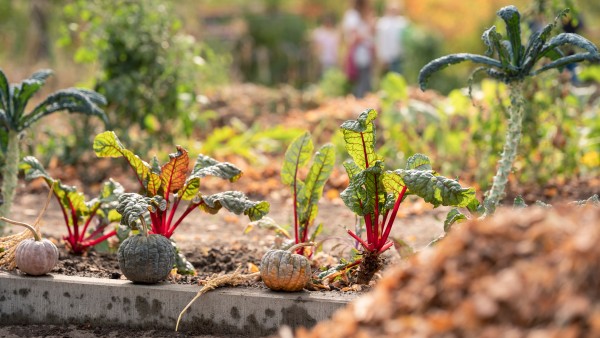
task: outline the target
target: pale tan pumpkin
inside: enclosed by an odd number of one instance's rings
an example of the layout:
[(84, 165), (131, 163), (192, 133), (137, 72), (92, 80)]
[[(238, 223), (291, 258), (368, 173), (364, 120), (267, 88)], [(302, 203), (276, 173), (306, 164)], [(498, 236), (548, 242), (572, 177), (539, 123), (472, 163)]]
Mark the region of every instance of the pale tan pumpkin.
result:
[(286, 291), (290, 292), (301, 291), (307, 284), (310, 280), (311, 276), (311, 268), (310, 261), (305, 256), (293, 253), (297, 249), (301, 247), (313, 245), (312, 243), (299, 243), (286, 250), (270, 250), (265, 254), (261, 260), (260, 275), (266, 286), (275, 291)]
[(38, 240), (30, 238), (23, 241), (17, 246), (15, 259), (17, 267), (22, 271), (30, 275), (36, 276), (48, 274), (58, 262), (59, 254), (57, 247), (52, 242), (47, 239), (42, 239)]
[(44, 275), (51, 271), (58, 262), (59, 253), (56, 245), (47, 239), (42, 239), (37, 230), (32, 226), (28, 224), (0, 217), (1, 220), (12, 224), (26, 227), (33, 235), (33, 238), (30, 238), (20, 241), (16, 248), (15, 255), (15, 261), (16, 265), (21, 271), (34, 276)]

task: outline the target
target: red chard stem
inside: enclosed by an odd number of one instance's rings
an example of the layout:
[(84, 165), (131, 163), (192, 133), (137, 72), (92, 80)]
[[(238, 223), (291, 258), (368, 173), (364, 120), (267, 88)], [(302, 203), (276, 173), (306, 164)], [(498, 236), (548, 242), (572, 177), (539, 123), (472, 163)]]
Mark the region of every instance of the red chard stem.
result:
[(362, 239), (355, 234), (351, 230), (347, 230), (347, 233), (361, 244), (365, 250), (370, 251), (372, 250), (371, 246), (363, 241)]
[(397, 199), (389, 219), (385, 230), (384, 233), (381, 238), (381, 243), (385, 243), (387, 240), (396, 217), (399, 207), (408, 187), (404, 186)]

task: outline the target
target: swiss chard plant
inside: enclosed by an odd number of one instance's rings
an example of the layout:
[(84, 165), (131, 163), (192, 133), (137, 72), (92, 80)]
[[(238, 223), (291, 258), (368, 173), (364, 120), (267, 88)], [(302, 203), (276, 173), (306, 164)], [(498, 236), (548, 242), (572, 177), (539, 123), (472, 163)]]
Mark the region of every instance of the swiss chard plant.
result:
[(125, 193), (120, 196), (118, 210), (122, 216), (121, 224), (131, 224), (143, 217), (147, 218), (151, 234), (161, 234), (169, 239), (181, 223), (191, 212), (198, 209), (215, 215), (222, 207), (236, 214), (243, 214), (248, 216), (250, 220), (258, 220), (269, 212), (269, 204), (265, 201), (258, 202), (249, 200), (242, 192), (234, 191), (229, 191), (208, 195), (201, 194), (200, 189), (201, 179), (207, 176), (213, 176), (235, 182), (242, 176), (242, 172), (231, 163), (217, 161), (207, 156), (199, 155), (191, 171), (188, 151), (178, 146), (175, 153), (170, 154), (168, 162), (160, 165), (156, 157), (149, 163), (142, 160), (132, 152), (123, 146), (114, 132), (108, 131), (97, 135), (94, 141), (94, 150), (97, 156), (102, 157), (124, 158), (132, 170), (140, 186), (139, 193)]
[[(493, 180), (491, 189), (487, 192), (484, 204), (486, 214), (493, 213), (503, 196), (508, 177), (517, 154), (518, 146), (521, 138), (524, 103), (522, 88), (524, 80), (551, 69), (557, 69), (562, 70), (567, 65), (585, 61), (600, 62), (600, 55), (596, 46), (588, 40), (577, 34), (571, 33), (563, 33), (551, 37), (556, 21), (533, 33), (525, 46), (521, 42), (521, 21), (520, 14), (515, 6), (508, 6), (499, 10), (496, 14), (506, 23), (506, 38), (496, 31), (497, 27), (493, 26), (484, 32), (482, 38), (487, 48), (485, 55), (462, 53), (449, 55), (433, 60), (422, 68), (419, 75), (419, 82), (422, 90), (426, 88), (428, 80), (432, 74), (448, 66), (466, 61), (470, 61), (482, 65), (472, 73), (485, 72), (488, 76), (508, 84), (510, 93), (509, 121), (502, 154)], [(584, 52), (579, 52), (566, 56), (559, 47), (570, 45), (581, 48)], [(537, 66), (544, 59), (549, 59), (548, 63)], [(558, 19), (568, 12), (565, 10), (559, 15)]]
[[(72, 88), (60, 90), (51, 94), (26, 114), (25, 110), (28, 102), (41, 88), (45, 83), (46, 79), (52, 74), (52, 70), (39, 70), (21, 83), (9, 84), (4, 72), (0, 69), (0, 144), (4, 157), (4, 164), (1, 169), (3, 202), (0, 206), (0, 216), (7, 216), (11, 208), (17, 183), (18, 167), (20, 159), (20, 138), (23, 132), (40, 119), (56, 112), (65, 111), (73, 113), (80, 113), (91, 116), (97, 116), (107, 123), (106, 114), (97, 106), (106, 104), (104, 97), (96, 92), (84, 89)], [(0, 222), (0, 234), (3, 230), (4, 222)]]
[(110, 180), (104, 183), (98, 197), (86, 202), (84, 194), (80, 192), (73, 186), (68, 186), (51, 177), (35, 157), (28, 156), (23, 159), (19, 166), (24, 173), (26, 181), (30, 181), (41, 178), (45, 181), (56, 199), (61, 210), (68, 233), (63, 239), (67, 242), (70, 253), (82, 254), (111, 237), (117, 235), (117, 228), (109, 229), (109, 225), (120, 222), (121, 216), (116, 210), (119, 196), (125, 191), (119, 183)]
[[(314, 231), (310, 231), (318, 212), (318, 203), (323, 193), (324, 186), (332, 171), (335, 163), (335, 150), (332, 144), (324, 144), (313, 156), (312, 163), (304, 180), (300, 177), (300, 169), (308, 164), (313, 153), (314, 146), (309, 132), (305, 132), (294, 140), (287, 149), (281, 173), (282, 182), (286, 185), (290, 187), (293, 199), (294, 237), (294, 244), (303, 243), (314, 241), (315, 236), (320, 232), (322, 225), (320, 223)], [(304, 248), (300, 248), (297, 253), (302, 253)]]
[(375, 151), (376, 131), (374, 121), (378, 115), (375, 110), (370, 109), (361, 113), (357, 119), (344, 122), (341, 127), (345, 143), (345, 147), (351, 158), (343, 163), (350, 178), (349, 186), (341, 193), (341, 197), (347, 207), (364, 220), (366, 238), (362, 238), (351, 230), (347, 230), (348, 234), (358, 242), (362, 248), (357, 283), (368, 284), (372, 277), (382, 266), (381, 254), (394, 245), (389, 237), (402, 201), (409, 195), (417, 195), (435, 207), (442, 205), (460, 207), (471, 207), (477, 203), (474, 189), (461, 187), (458, 181), (441, 176), (433, 170), (429, 158), (421, 154), (416, 154), (407, 159), (406, 169), (386, 170), (383, 159)]

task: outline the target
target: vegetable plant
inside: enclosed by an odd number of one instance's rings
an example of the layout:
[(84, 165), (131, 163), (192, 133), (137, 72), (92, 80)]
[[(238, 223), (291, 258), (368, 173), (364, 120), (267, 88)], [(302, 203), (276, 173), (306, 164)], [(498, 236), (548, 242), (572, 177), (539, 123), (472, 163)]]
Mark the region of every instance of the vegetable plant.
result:
[(67, 242), (70, 253), (82, 254), (118, 233), (116, 228), (105, 233), (110, 224), (120, 221), (121, 216), (116, 210), (118, 197), (124, 193), (124, 188), (112, 179), (104, 183), (98, 197), (86, 202), (84, 194), (75, 187), (66, 185), (51, 177), (35, 157), (27, 155), (19, 166), (24, 172), (25, 180), (30, 181), (42, 178), (50, 188), (60, 207), (68, 233), (63, 239)]
[(381, 254), (394, 244), (389, 238), (400, 204), (409, 195), (417, 195), (435, 207), (442, 205), (460, 207), (471, 207), (477, 203), (474, 189), (461, 187), (457, 181), (438, 175), (432, 168), (429, 158), (421, 154), (415, 154), (409, 158), (405, 169), (385, 170), (384, 161), (375, 151), (376, 132), (374, 120), (378, 117), (376, 110), (368, 109), (361, 113), (357, 119), (344, 122), (341, 126), (346, 149), (351, 158), (343, 163), (350, 178), (349, 186), (341, 193), (341, 197), (347, 207), (363, 220), (365, 225), (366, 239), (362, 238), (351, 230), (347, 230), (348, 234), (362, 246), (361, 258), (353, 264), (360, 262), (357, 283), (368, 284), (372, 277), (382, 266)]
[[(301, 180), (299, 171), (303, 166), (307, 165), (313, 152), (314, 146), (309, 132), (305, 132), (294, 140), (288, 148), (285, 154), (284, 162), (281, 173), (282, 182), (286, 185), (290, 187), (293, 200), (294, 234), (294, 244), (304, 243), (311, 240), (312, 242), (322, 227), (321, 223), (309, 237), (309, 233), (318, 212), (318, 202), (322, 195), (324, 186), (332, 171), (335, 163), (335, 150), (332, 144), (325, 144), (314, 154), (311, 166), (306, 176), (305, 180)], [(298, 254), (303, 253), (303, 248), (298, 248)]]
[[(247, 215), (252, 220), (258, 220), (269, 212), (269, 204), (265, 201), (258, 202), (249, 200), (242, 192), (234, 191), (229, 191), (208, 195), (200, 194), (200, 187), (201, 179), (207, 176), (213, 176), (235, 182), (242, 176), (242, 172), (231, 163), (221, 162), (204, 155), (199, 155), (191, 171), (189, 169), (190, 159), (187, 151), (180, 146), (176, 146), (176, 152), (169, 155), (169, 161), (161, 166), (155, 156), (150, 164), (142, 160), (132, 152), (124, 147), (113, 131), (107, 131), (97, 135), (94, 141), (94, 152), (100, 157), (125, 158), (140, 186), (140, 193), (125, 193), (120, 196), (118, 210), (122, 214), (121, 224), (128, 224), (138, 222), (141, 218), (148, 222), (149, 233), (163, 235), (169, 239), (181, 223), (190, 213), (197, 209), (215, 215), (222, 207), (234, 213)], [(184, 204), (186, 205), (178, 215), (177, 210)]]
[[(0, 144), (5, 157), (4, 165), (1, 169), (3, 202), (0, 206), (0, 216), (6, 216), (10, 211), (17, 183), (18, 167), (20, 159), (20, 147), (19, 142), (22, 133), (40, 119), (53, 113), (65, 110), (72, 113), (76, 112), (91, 116), (97, 116), (107, 123), (107, 117), (98, 106), (106, 104), (104, 97), (97, 93), (86, 89), (71, 88), (60, 90), (51, 94), (26, 114), (25, 110), (28, 102), (39, 89), (44, 85), (47, 78), (52, 74), (52, 70), (39, 70), (21, 83), (9, 84), (5, 74), (0, 68)], [(5, 224), (0, 221), (0, 234), (3, 230)]]
[[(600, 58), (597, 47), (593, 43), (577, 34), (571, 33), (563, 33), (550, 37), (557, 21), (530, 35), (527, 45), (522, 45), (521, 39), (520, 14), (515, 6), (507, 6), (500, 9), (497, 14), (506, 23), (506, 40), (493, 26), (484, 32), (482, 38), (487, 48), (485, 55), (462, 53), (449, 55), (433, 60), (421, 69), (419, 76), (419, 82), (422, 90), (426, 88), (429, 77), (434, 73), (450, 65), (466, 61), (470, 61), (483, 65), (476, 69), (473, 74), (483, 72), (495, 79), (507, 83), (509, 87), (510, 95), (509, 119), (503, 150), (491, 188), (486, 195), (484, 206), (487, 214), (493, 213), (503, 196), (508, 177), (517, 153), (517, 149), (521, 138), (524, 103), (522, 92), (523, 83), (526, 78), (535, 76), (550, 69), (561, 69), (567, 65), (582, 61), (599, 62)], [(572, 45), (580, 48), (585, 51), (566, 56), (559, 48), (565, 45)], [(551, 61), (540, 67), (536, 67), (544, 57)], [(556, 19), (567, 13), (565, 9)]]

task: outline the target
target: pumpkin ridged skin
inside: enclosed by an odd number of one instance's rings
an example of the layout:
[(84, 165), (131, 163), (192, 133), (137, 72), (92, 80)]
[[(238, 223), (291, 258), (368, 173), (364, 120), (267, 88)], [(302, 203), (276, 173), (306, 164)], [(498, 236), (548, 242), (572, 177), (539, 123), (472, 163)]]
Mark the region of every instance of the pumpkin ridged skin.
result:
[(261, 260), (260, 274), (262, 279), (266, 286), (275, 291), (286, 291), (290, 292), (301, 291), (309, 281), (311, 276), (311, 268), (309, 260), (304, 256), (300, 255), (284, 250), (270, 250), (265, 254)]
[(20, 270), (30, 275), (35, 276), (44, 275), (51, 271), (58, 262), (59, 253), (57, 248), (51, 241), (44, 239), (37, 241), (33, 238), (29, 238), (20, 242), (17, 247), (15, 253), (15, 263)]
[(119, 266), (126, 278), (134, 282), (139, 283), (153, 284), (165, 279), (172, 269), (175, 263), (175, 253), (174, 248), (169, 239), (159, 234), (154, 234), (146, 236), (139, 234), (128, 238), (120, 245), (117, 255)]

